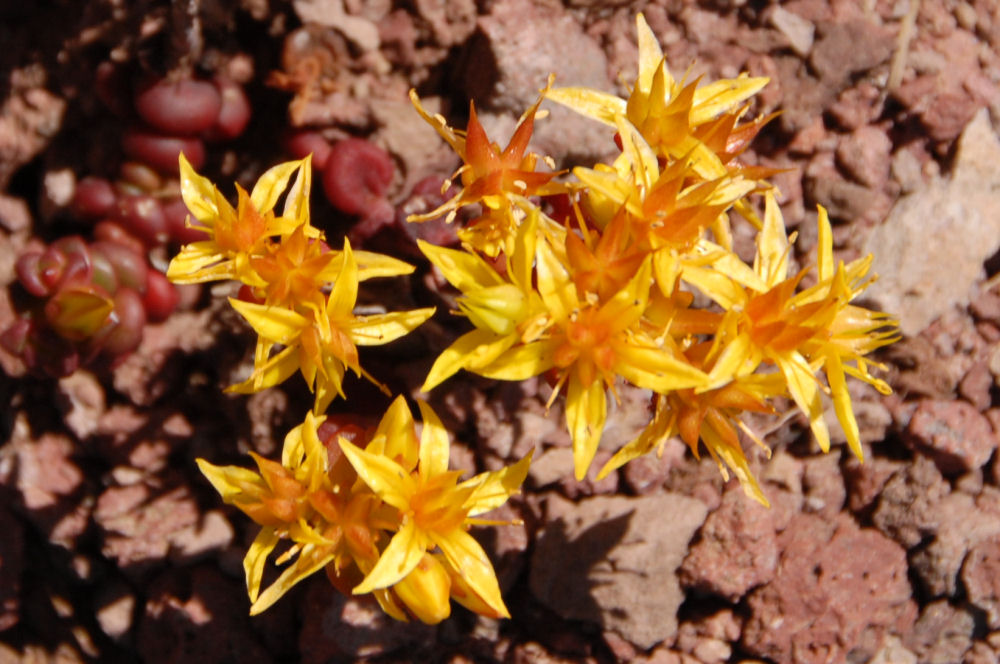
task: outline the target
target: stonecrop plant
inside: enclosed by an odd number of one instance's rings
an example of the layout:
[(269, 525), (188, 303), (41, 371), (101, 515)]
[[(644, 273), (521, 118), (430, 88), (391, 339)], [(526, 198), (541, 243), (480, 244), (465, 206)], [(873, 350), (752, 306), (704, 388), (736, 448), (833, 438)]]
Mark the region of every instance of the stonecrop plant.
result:
[[(265, 610), (299, 581), (324, 568), (333, 586), (347, 594), (372, 593), (386, 612), (395, 618), (437, 623), (449, 615), (451, 598), (485, 616), (508, 617), (496, 576), (486, 554), (467, 530), (471, 525), (488, 523), (477, 516), (502, 505), (522, 485), (531, 455), (515, 465), (459, 482), (460, 471), (448, 470), (450, 438), (431, 407), (421, 401), (422, 427), (419, 438), (407, 402), (397, 397), (373, 432), (341, 426), (337, 440), (321, 441), (318, 432), (330, 401), (344, 394), (342, 383), (347, 368), (378, 384), (360, 365), (358, 347), (385, 344), (410, 332), (434, 312), (427, 309), (362, 316), (354, 313), (361, 280), (408, 274), (414, 267), (385, 255), (353, 250), (347, 241), (341, 251), (331, 250), (309, 219), (310, 159), (285, 163), (265, 172), (249, 194), (237, 185), (237, 207), (230, 205), (211, 182), (196, 173), (182, 154), (180, 164), (182, 196), (193, 217), (189, 227), (206, 233), (206, 239), (185, 245), (168, 267), (167, 277), (180, 284), (232, 279), (241, 283), (240, 296), (229, 301), (258, 335), (252, 375), (228, 389), (241, 393), (264, 391), (300, 371), (316, 398), (303, 423), (286, 436), (280, 463), (252, 453), (257, 471), (235, 466), (219, 467), (199, 458), (199, 467), (226, 502), (240, 509), (262, 527), (244, 561), (252, 615)], [(275, 560), (284, 571), (262, 592), (266, 561), (282, 541), (291, 543)], [(274, 209), (283, 194), (286, 198), (280, 216)]]
[[(483, 157), (484, 132), (474, 112), (464, 133), (447, 127), (442, 119), (417, 109), (463, 158), (458, 193), (435, 214), (479, 202), (481, 211), (463, 231), (461, 250), (419, 245), (426, 256), (461, 294), (457, 306), (475, 327), (440, 354), (422, 388), (429, 391), (461, 369), (494, 379), (517, 380), (543, 375), (554, 383), (549, 403), (565, 393), (566, 425), (572, 438), (575, 478), (584, 478), (598, 449), (607, 416), (607, 395), (624, 382), (651, 391), (651, 421), (636, 439), (622, 446), (598, 472), (599, 478), (678, 435), (697, 457), (702, 444), (727, 478), (732, 471), (750, 496), (767, 503), (745, 456), (738, 432), (770, 451), (739, 417), (747, 411), (775, 415), (775, 398), (788, 397), (808, 417), (813, 435), (824, 452), (830, 448), (822, 395), (829, 394), (852, 452), (863, 455), (846, 381), (850, 375), (888, 394), (889, 386), (873, 374), (866, 354), (895, 340), (895, 321), (889, 316), (850, 304), (869, 284), (870, 256), (846, 264), (834, 262), (830, 222), (821, 207), (816, 265), (788, 275), (791, 244), (768, 177), (775, 171), (742, 164), (738, 158), (771, 116), (745, 122), (751, 99), (768, 81), (744, 75), (706, 85), (672, 78), (653, 32), (640, 14), (637, 18), (639, 64), (627, 99), (586, 88), (544, 88), (540, 99), (522, 118), (509, 147), (502, 151), (495, 143)], [(544, 159), (523, 156), (542, 97), (610, 126), (621, 153), (612, 163), (573, 168), (571, 178), (555, 181), (526, 171)], [(733, 251), (731, 217), (757, 228), (757, 256), (749, 266)], [(754, 212), (753, 195), (764, 196), (764, 219)], [(712, 305), (696, 308), (694, 293), (701, 293)], [(571, 203), (546, 204), (560, 193)], [(816, 283), (799, 287), (811, 272)]]
[[(847, 385), (849, 375), (889, 394), (868, 354), (897, 339), (895, 319), (851, 303), (871, 284), (871, 257), (835, 262), (831, 226), (825, 209), (819, 207), (816, 262), (792, 274), (791, 245), (769, 176), (775, 171), (742, 163), (740, 156), (771, 116), (745, 121), (753, 97), (768, 81), (743, 75), (709, 84), (673, 79), (651, 28), (637, 16), (639, 70), (626, 99), (588, 88), (554, 88), (552, 78), (522, 117), (506, 149), (489, 140), (472, 105), (464, 132), (425, 111), (412, 91), (415, 109), (459, 155), (464, 163), (442, 190), (457, 189), (439, 208), (409, 219), (415, 223), (466, 212), (458, 250), (419, 241), (421, 252), (460, 293), (456, 306), (472, 325), (436, 358), (421, 389), (427, 393), (461, 370), (502, 381), (544, 376), (553, 385), (548, 405), (563, 397), (577, 480), (586, 477), (601, 441), (609, 404), (626, 383), (649, 391), (650, 422), (635, 439), (621, 446), (596, 474), (599, 478), (679, 436), (697, 457), (705, 448), (726, 479), (735, 474), (748, 496), (769, 503), (750, 469), (740, 434), (769, 453), (769, 448), (741, 419), (746, 412), (777, 416), (777, 399), (787, 399), (807, 416), (812, 433), (823, 452), (831, 447), (822, 397), (828, 394), (851, 451), (861, 459), (861, 441)], [(281, 164), (264, 173), (249, 194), (238, 186), (235, 208), (181, 156), (182, 195), (204, 240), (185, 245), (166, 273), (177, 284), (232, 279), (243, 285), (231, 303), (258, 335), (251, 375), (228, 390), (244, 393), (265, 390), (301, 372), (315, 399), (302, 424), (286, 436), (280, 463), (251, 453), (257, 470), (198, 461), (202, 471), (224, 499), (262, 526), (244, 561), (252, 614), (265, 610), (299, 581), (323, 568), (334, 587), (347, 594), (371, 594), (392, 617), (436, 623), (449, 615), (451, 598), (483, 616), (509, 617), (489, 558), (467, 529), (474, 525), (501, 525), (480, 517), (517, 493), (527, 474), (531, 454), (508, 467), (460, 481), (460, 471), (449, 470), (449, 434), (428, 404), (420, 400), (420, 433), (403, 396), (395, 399), (378, 425), (368, 431), (323, 415), (334, 398), (344, 396), (343, 379), (348, 369), (381, 386), (360, 364), (358, 347), (385, 344), (410, 332), (433, 314), (433, 308), (365, 316), (354, 314), (360, 281), (409, 274), (414, 267), (385, 255), (328, 246), (309, 218), (310, 158)], [(611, 162), (555, 173), (552, 160), (527, 151), (536, 117), (546, 98), (607, 125), (621, 153)], [(733, 251), (732, 223), (750, 224), (756, 233), (756, 255), (749, 265)], [(267, 560), (277, 551), (282, 572), (262, 591)]]

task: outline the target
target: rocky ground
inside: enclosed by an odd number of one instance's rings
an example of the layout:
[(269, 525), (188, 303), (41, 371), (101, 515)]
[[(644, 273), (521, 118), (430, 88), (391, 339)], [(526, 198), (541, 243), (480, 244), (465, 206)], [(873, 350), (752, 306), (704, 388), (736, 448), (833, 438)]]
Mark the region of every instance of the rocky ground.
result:
[[(615, 662), (923, 662), (981, 664), (1000, 660), (1000, 344), (1000, 138), (1000, 8), (991, 0), (832, 0), (606, 3), (583, 0), (374, 0), (220, 0), (192, 2), (57, 1), (0, 6), (0, 283), (13, 281), (16, 253), (35, 238), (50, 240), (66, 231), (66, 207), (78, 177), (114, 172), (119, 126), (96, 97), (94, 71), (105, 60), (162, 74), (201, 41), (198, 65), (245, 83), (255, 114), (247, 135), (212, 156), (206, 171), (217, 182), (251, 184), (262, 169), (285, 157), (279, 136), (290, 126), (320, 128), (328, 138), (363, 135), (390, 151), (399, 169), (389, 199), (400, 203), (418, 179), (454, 170), (455, 159), (408, 105), (410, 87), (461, 127), (472, 97), (491, 135), (506, 133), (552, 71), (558, 82), (621, 91), (636, 69), (634, 12), (643, 10), (674, 71), (711, 80), (745, 71), (771, 77), (753, 113), (782, 112), (757, 139), (746, 160), (785, 169), (774, 179), (803, 264), (814, 249), (816, 203), (830, 209), (837, 249), (845, 259), (873, 251), (880, 280), (869, 292), (872, 304), (899, 316), (904, 339), (884, 353), (892, 397), (853, 385), (866, 456), (862, 465), (840, 444), (822, 455), (799, 418), (768, 432), (773, 458), (752, 460), (773, 507), (763, 509), (678, 442), (602, 481), (567, 479), (571, 454), (558, 405), (545, 415), (545, 382), (496, 383), (461, 374), (433, 392), (431, 401), (457, 439), (452, 458), (469, 471), (494, 468), (536, 449), (526, 489), (500, 516), (524, 519), (522, 525), (478, 532), (496, 565), (514, 619), (497, 623), (459, 611), (439, 627), (394, 623), (367, 599), (345, 599), (316, 574), (260, 617), (249, 618), (241, 560), (257, 526), (221, 502), (193, 463), (196, 457), (243, 465), (247, 449), (272, 456), (312, 401), (300, 383), (248, 397), (221, 393), (251, 362), (253, 338), (220, 297), (191, 293), (186, 309), (147, 329), (141, 347), (125, 361), (56, 380), (28, 376), (16, 357), (0, 357), (0, 662)], [(415, 392), (435, 354), (463, 328), (444, 312), (407, 340), (364, 356), (367, 368), (400, 392)], [(601, 127), (555, 109), (537, 128), (535, 147), (566, 166), (605, 157), (611, 144)], [(626, 392), (604, 432), (610, 450), (629, 439), (647, 418), (644, 394)], [(413, 280), (367, 293), (368, 299), (434, 303), (441, 286), (424, 266)], [(337, 408), (379, 413), (387, 401), (357, 381)], [(336, 239), (352, 225), (316, 195), (313, 220)], [(11, 320), (11, 302), (0, 296), (0, 329)], [(752, 256), (749, 232), (736, 243)]]

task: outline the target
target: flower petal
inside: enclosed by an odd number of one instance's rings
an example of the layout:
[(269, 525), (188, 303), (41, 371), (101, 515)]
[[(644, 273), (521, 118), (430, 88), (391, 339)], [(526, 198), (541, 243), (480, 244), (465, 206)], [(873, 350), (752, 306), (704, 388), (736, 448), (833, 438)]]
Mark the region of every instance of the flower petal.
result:
[(229, 298), (230, 305), (244, 317), (251, 326), (260, 336), (279, 344), (289, 344), (299, 336), (308, 323), (307, 319), (293, 310), (277, 306), (271, 306)]
[(288, 182), (292, 174), (303, 165), (304, 160), (281, 163), (267, 170), (256, 182), (250, 195), (250, 202), (256, 210), (262, 213), (272, 210), (277, 202), (278, 198), (282, 195), (288, 186)]
[(427, 549), (425, 536), (419, 531), (412, 519), (406, 519), (392, 538), (376, 564), (360, 584), (352, 590), (353, 594), (364, 594), (380, 588), (386, 588), (398, 582), (409, 574), (419, 564)]
[(305, 544), (295, 561), (254, 601), (250, 609), (250, 615), (257, 615), (264, 611), (268, 608), (296, 584), (324, 567), (335, 559), (334, 548), (318, 547), (313, 544)]
[(471, 486), (476, 487), (464, 503), (464, 507), (468, 509), (468, 516), (473, 517), (497, 508), (505, 503), (510, 496), (518, 492), (527, 475), (534, 450), (531, 450), (528, 454), (515, 464), (501, 469), (480, 474), (460, 484), (460, 488)]
[(420, 438), (419, 455), (419, 472), (422, 477), (432, 477), (448, 472), (449, 454), (449, 439), (448, 434), (440, 419), (427, 402), (418, 399), (417, 403), (421, 412), (423, 424)]
[(482, 376), (499, 380), (523, 380), (543, 373), (554, 366), (553, 354), (559, 344), (558, 340), (548, 339), (541, 339), (530, 343), (516, 346), (498, 356), (494, 361), (486, 365), (466, 368)]
[(247, 487), (259, 486), (263, 492), (268, 488), (262, 477), (256, 472), (246, 468), (235, 466), (217, 466), (199, 457), (196, 462), (200, 470), (227, 504), (233, 504), (234, 499), (246, 493)]
[(384, 501), (402, 511), (408, 510), (410, 499), (416, 491), (415, 481), (406, 470), (395, 461), (386, 457), (371, 454), (358, 448), (344, 438), (339, 436), (338, 441), (342, 450), (361, 480)]
[(360, 346), (372, 346), (385, 344), (404, 336), (420, 325), (433, 315), (436, 309), (432, 307), (407, 311), (356, 317), (350, 322), (345, 324), (344, 328), (353, 343)]
[(616, 115), (624, 115), (626, 111), (626, 101), (616, 96), (585, 87), (566, 87), (550, 89), (545, 94), (546, 98), (566, 106), (581, 114), (614, 127)]
[(819, 387), (812, 369), (803, 357), (797, 352), (792, 352), (788, 357), (781, 356), (774, 358), (787, 382), (789, 393), (801, 411), (809, 418), (812, 431), (822, 451), (828, 453), (830, 446), (829, 433), (823, 418), (823, 410)]
[(428, 243), (422, 240), (418, 240), (418, 246), (427, 259), (439, 269), (447, 280), (457, 289), (464, 292), (478, 288), (503, 284), (503, 278), (479, 256), (468, 252), (441, 247)]
[(596, 452), (603, 430), (607, 414), (605, 388), (603, 380), (594, 380), (587, 387), (582, 384), (574, 372), (569, 378), (566, 396), (566, 420), (572, 439), (575, 478), (579, 481), (584, 478)]
[(478, 597), (494, 610), (501, 617), (511, 617), (502, 599), (498, 581), (492, 565), (483, 549), (471, 535), (459, 527), (445, 534), (430, 533), (431, 540), (439, 547), (450, 565), (468, 584)]
[(278, 542), (280, 538), (274, 528), (265, 527), (260, 531), (251, 545), (244, 559), (244, 567), (249, 598), (251, 603), (256, 602), (258, 598), (265, 565), (268, 557)]
[(422, 392), (428, 392), (460, 370), (466, 368), (487, 366), (501, 354), (515, 344), (518, 340), (516, 335), (497, 336), (491, 330), (475, 329), (461, 336), (440, 354), (432, 366), (421, 388)]
[(211, 181), (195, 172), (193, 168), (182, 152), (178, 157), (179, 165), (181, 194), (185, 204), (192, 215), (205, 226), (212, 228), (219, 215), (219, 211), (216, 205), (217, 189)]
[(860, 440), (859, 428), (854, 414), (850, 396), (846, 383), (843, 365), (839, 356), (836, 352), (830, 352), (824, 356), (824, 367), (833, 399), (834, 410), (844, 432), (850, 449), (859, 460), (863, 461), (864, 455)]

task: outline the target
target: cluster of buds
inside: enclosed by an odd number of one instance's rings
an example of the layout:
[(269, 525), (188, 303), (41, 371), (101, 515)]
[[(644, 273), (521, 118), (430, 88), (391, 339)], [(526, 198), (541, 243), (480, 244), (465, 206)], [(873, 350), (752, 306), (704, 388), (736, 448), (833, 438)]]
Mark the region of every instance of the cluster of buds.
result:
[(116, 358), (132, 352), (141, 340), (146, 321), (161, 322), (175, 309), (179, 295), (163, 274), (149, 267), (144, 256), (125, 244), (107, 240), (88, 243), (77, 235), (60, 239), (43, 249), (24, 252), (15, 265), (21, 291), (15, 291), (15, 301), (21, 310), (18, 319), (0, 335), (0, 341), (7, 350), (21, 357), (29, 369), (42, 371), (55, 376), (69, 375), (80, 366), (99, 358)]
[[(346, 239), (342, 250), (331, 250), (310, 220), (311, 158), (281, 164), (264, 173), (249, 194), (237, 185), (237, 204), (235, 208), (181, 156), (181, 193), (195, 220), (188, 224), (205, 238), (184, 246), (168, 267), (167, 277), (182, 283), (228, 280), (241, 282), (240, 296), (229, 301), (258, 334), (254, 372), (230, 391), (255, 392), (274, 386), (300, 371), (316, 398), (303, 424), (287, 435), (280, 463), (254, 455), (259, 471), (198, 461), (202, 470), (222, 496), (263, 527), (244, 560), (253, 614), (264, 610), (301, 579), (324, 568), (334, 586), (346, 593), (373, 593), (385, 611), (396, 619), (435, 623), (450, 615), (450, 597), (475, 611), (494, 617), (508, 616), (491, 563), (466, 528), (481, 522), (476, 516), (502, 505), (525, 479), (530, 457), (508, 468), (459, 482), (460, 471), (448, 470), (449, 436), (430, 407), (421, 402), (422, 426), (419, 437), (407, 403), (398, 397), (374, 430), (325, 423), (323, 413), (333, 398), (344, 395), (341, 384), (347, 369), (376, 382), (360, 365), (357, 346), (384, 344), (410, 332), (434, 312), (431, 308), (364, 316), (354, 314), (359, 282), (372, 277), (404, 275), (413, 267), (381, 254), (353, 250)], [(275, 582), (261, 593), (261, 580), (268, 556), (282, 539), (293, 543), (275, 562), (289, 564)], [(273, 209), (282, 194), (286, 198), (280, 216)]]
[[(599, 471), (598, 478), (679, 435), (697, 456), (702, 443), (727, 479), (732, 471), (749, 495), (766, 504), (743, 451), (739, 430), (769, 452), (768, 448), (739, 418), (748, 411), (773, 415), (775, 397), (788, 397), (808, 418), (817, 443), (826, 452), (830, 443), (821, 394), (829, 394), (850, 448), (860, 459), (862, 451), (845, 376), (851, 375), (888, 394), (889, 386), (871, 373), (866, 354), (895, 340), (895, 320), (849, 303), (869, 285), (870, 256), (846, 264), (834, 262), (831, 229), (825, 210), (820, 208), (816, 266), (789, 275), (791, 245), (768, 178), (774, 171), (742, 164), (738, 158), (770, 117), (744, 122), (750, 100), (768, 81), (744, 75), (706, 85), (673, 79), (652, 31), (640, 13), (637, 19), (639, 71), (627, 99), (587, 88), (545, 88), (538, 102), (523, 115), (507, 149), (490, 142), (472, 109), (466, 131), (458, 131), (423, 110), (411, 94), (420, 113), (466, 162), (457, 173), (460, 191), (438, 209), (414, 221), (476, 205), (481, 213), (459, 231), (463, 249), (448, 249), (421, 243), (424, 254), (460, 292), (459, 309), (475, 327), (441, 353), (422, 388), (428, 391), (461, 369), (494, 379), (519, 380), (544, 374), (554, 385), (550, 402), (565, 392), (566, 423), (572, 438), (576, 478), (584, 478), (598, 449), (607, 415), (607, 397), (622, 381), (652, 391), (651, 422), (637, 438), (623, 446)], [(570, 181), (556, 181), (556, 173), (535, 171), (540, 158), (526, 152), (536, 111), (545, 97), (607, 125), (621, 151), (613, 163), (573, 169)], [(733, 251), (730, 214), (757, 229), (757, 255), (750, 266)], [(748, 196), (763, 194), (764, 216), (757, 216)], [(713, 303), (707, 308), (695, 306), (696, 290)], [(816, 283), (801, 287), (810, 271)]]

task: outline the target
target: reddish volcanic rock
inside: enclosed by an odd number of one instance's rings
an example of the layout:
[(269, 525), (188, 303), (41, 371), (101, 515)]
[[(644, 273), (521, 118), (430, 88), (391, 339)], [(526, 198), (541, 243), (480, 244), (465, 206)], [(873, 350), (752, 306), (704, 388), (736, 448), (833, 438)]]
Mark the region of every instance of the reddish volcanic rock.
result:
[(680, 570), (681, 583), (686, 587), (713, 593), (735, 602), (751, 589), (772, 580), (778, 561), (778, 552), (773, 511), (747, 498), (739, 487), (733, 486), (725, 492), (720, 506), (709, 515), (700, 531), (699, 539), (691, 548)]
[(971, 648), (974, 619), (970, 613), (950, 605), (946, 600), (940, 600), (925, 606), (912, 630), (904, 639), (904, 644), (917, 655), (918, 661), (922, 664), (949, 664), (962, 661), (964, 654)]
[(229, 661), (268, 661), (272, 659), (258, 641), (259, 631), (251, 623), (247, 610), (245, 590), (240, 582), (223, 576), (216, 569), (199, 567), (192, 570), (174, 570), (156, 579), (148, 591), (148, 596), (137, 632), (137, 642), (141, 661), (153, 664), (166, 664), (181, 661), (192, 664), (205, 664)]
[(201, 513), (186, 485), (169, 490), (156, 489), (144, 483), (121, 487), (111, 487), (105, 490), (98, 499), (94, 512), (94, 519), (106, 532), (103, 548), (104, 555), (115, 560), (121, 568), (141, 570), (156, 562), (162, 562), (176, 544), (175, 540), (182, 535), (187, 536), (186, 531), (197, 527)]
[(974, 497), (958, 490), (944, 498), (936, 508), (939, 525), (930, 541), (910, 556), (911, 571), (919, 578), (930, 597), (955, 596), (958, 592), (958, 573), (969, 549), (980, 542), (1000, 534), (1000, 492), (990, 486)]
[(531, 562), (530, 587), (533, 595), (563, 618), (596, 623), (613, 630), (643, 650), (674, 636), (677, 628), (676, 612), (685, 598), (675, 575), (692, 536), (703, 522), (706, 510), (701, 502), (686, 496), (670, 493), (650, 495), (636, 498), (599, 496), (572, 503), (551, 492), (546, 501), (545, 527), (536, 542)]
[(884, 534), (907, 548), (915, 546), (927, 535), (936, 532), (939, 523), (938, 504), (951, 490), (933, 462), (925, 456), (917, 455), (911, 464), (905, 466), (892, 475), (886, 483), (873, 514), (873, 524)]
[(845, 662), (848, 653), (857, 648), (862, 640), (869, 643), (876, 634), (907, 632), (916, 616), (916, 606), (912, 600), (904, 550), (873, 529), (860, 529), (850, 517), (841, 514), (831, 522), (812, 515), (802, 514), (796, 516), (777, 540), (782, 551), (776, 575), (773, 580), (750, 594), (748, 601), (750, 616), (742, 637), (742, 646), (756, 655), (780, 662), (813, 663)]
[(836, 150), (836, 161), (846, 174), (858, 183), (873, 188), (882, 188), (888, 180), (890, 170), (892, 143), (883, 130), (875, 126), (865, 125), (840, 140)]
[(904, 466), (903, 462), (872, 456), (867, 451), (864, 463), (853, 457), (847, 460), (844, 469), (844, 478), (847, 489), (847, 506), (854, 514), (867, 514), (872, 510), (887, 481), (890, 477)]
[(0, 532), (4, 533), (0, 541), (0, 633), (16, 625), (20, 618), (20, 609), (21, 575), (24, 569), (25, 555), (24, 529), (20, 521), (6, 508), (0, 508)]
[(302, 664), (324, 664), (328, 662), (351, 661), (355, 658), (369, 658), (404, 650), (412, 654), (413, 649), (428, 645), (434, 637), (435, 628), (418, 622), (401, 623), (391, 618), (383, 612), (371, 594), (347, 598), (332, 588), (320, 574), (314, 582), (310, 583), (303, 604), (303, 622), (299, 637), (299, 644)]
[(966, 373), (960, 382), (958, 388), (959, 394), (981, 412), (986, 411), (992, 404), (991, 390), (994, 384), (994, 379), (987, 362), (976, 362)]
[(982, 467), (990, 458), (997, 446), (997, 439), (988, 419), (976, 410), (976, 406), (960, 401), (943, 401), (926, 399), (920, 402), (907, 428), (907, 442), (915, 448), (929, 455), (945, 475), (955, 475)]
[(827, 454), (813, 456), (804, 460), (803, 473), (804, 511), (815, 513), (825, 518), (833, 518), (844, 506), (846, 498), (846, 491), (843, 474), (840, 469), (840, 454), (837, 449)]
[(972, 548), (965, 559), (961, 572), (961, 578), (970, 602), (985, 613), (987, 626), (992, 630), (1000, 629), (1000, 535), (981, 542)]

